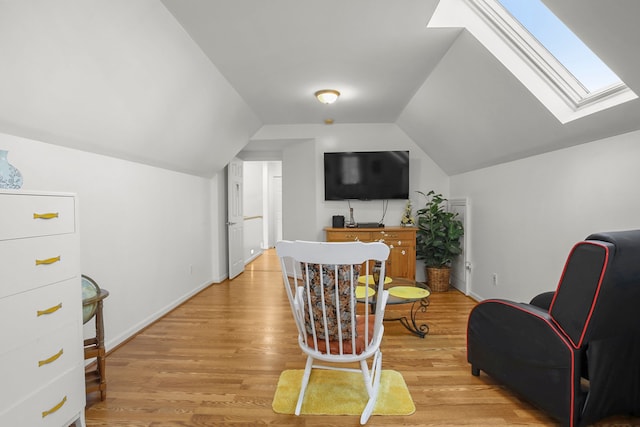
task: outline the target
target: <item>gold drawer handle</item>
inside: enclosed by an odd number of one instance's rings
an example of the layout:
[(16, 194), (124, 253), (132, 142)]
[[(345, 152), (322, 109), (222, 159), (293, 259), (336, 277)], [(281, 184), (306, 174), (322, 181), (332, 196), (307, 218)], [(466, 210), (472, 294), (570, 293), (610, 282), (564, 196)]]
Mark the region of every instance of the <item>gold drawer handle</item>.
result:
[(55, 213), (42, 213), (44, 214), (35, 213), (33, 214), (33, 218), (36, 219), (51, 219), (60, 217), (58, 212)]
[(63, 349), (60, 349), (60, 351), (54, 355), (46, 359), (38, 361), (38, 366), (40, 367), (47, 364), (51, 363), (58, 359), (59, 357), (63, 355)]
[(66, 402), (67, 400), (67, 396), (63, 396), (65, 397), (56, 405), (50, 409), (42, 412), (42, 418), (46, 418), (45, 417), (54, 413), (60, 409)]
[(62, 303), (60, 303), (57, 305), (44, 310), (38, 310), (37, 313), (37, 317), (39, 317), (43, 315), (46, 315), (51, 314), (62, 308)]
[(41, 265), (47, 265), (52, 264), (61, 260), (61, 256), (57, 256), (57, 257), (50, 258), (42, 260), (36, 259), (35, 262), (36, 266)]

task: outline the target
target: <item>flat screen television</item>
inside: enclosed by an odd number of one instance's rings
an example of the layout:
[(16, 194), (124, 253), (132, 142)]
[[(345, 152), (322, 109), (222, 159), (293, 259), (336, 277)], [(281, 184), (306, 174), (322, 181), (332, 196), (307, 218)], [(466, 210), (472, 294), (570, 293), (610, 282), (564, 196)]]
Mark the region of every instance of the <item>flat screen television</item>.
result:
[(324, 170), (325, 200), (345, 200), (349, 199), (368, 200), (408, 199), (409, 187), (409, 151), (376, 151), (372, 152), (324, 152)]

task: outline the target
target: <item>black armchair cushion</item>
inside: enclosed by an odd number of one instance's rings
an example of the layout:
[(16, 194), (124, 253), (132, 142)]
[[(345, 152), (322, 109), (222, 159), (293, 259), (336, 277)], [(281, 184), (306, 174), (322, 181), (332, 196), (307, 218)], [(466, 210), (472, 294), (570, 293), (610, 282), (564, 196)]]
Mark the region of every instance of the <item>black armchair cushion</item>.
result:
[(548, 311), (552, 302), (553, 298), (555, 295), (555, 291), (545, 292), (540, 294), (536, 296), (531, 300), (529, 304), (530, 304)]
[(604, 242), (586, 241), (575, 245), (568, 259), (549, 311), (553, 319), (571, 340), (575, 347), (581, 346), (601, 289), (602, 281), (605, 269), (611, 258), (610, 253), (615, 250), (613, 244)]

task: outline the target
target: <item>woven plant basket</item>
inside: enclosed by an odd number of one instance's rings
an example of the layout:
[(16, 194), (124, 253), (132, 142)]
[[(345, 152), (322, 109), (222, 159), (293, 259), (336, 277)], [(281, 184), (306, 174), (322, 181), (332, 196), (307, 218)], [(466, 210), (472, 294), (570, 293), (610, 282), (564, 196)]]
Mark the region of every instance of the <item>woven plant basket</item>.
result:
[(427, 283), (432, 292), (444, 292), (448, 291), (450, 282), (450, 267), (443, 267), (439, 268), (433, 267), (426, 268)]

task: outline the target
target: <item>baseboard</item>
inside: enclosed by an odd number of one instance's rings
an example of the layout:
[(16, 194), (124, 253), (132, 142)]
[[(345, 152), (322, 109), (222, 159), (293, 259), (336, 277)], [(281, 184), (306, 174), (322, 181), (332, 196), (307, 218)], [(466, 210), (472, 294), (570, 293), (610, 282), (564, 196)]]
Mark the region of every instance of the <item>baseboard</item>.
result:
[(264, 253), (263, 252), (262, 250), (258, 252), (256, 252), (248, 259), (244, 261), (245, 266), (257, 258)]
[(485, 299), (478, 295), (473, 292), (470, 292), (466, 295), (469, 297), (478, 302), (479, 302)]
[(181, 297), (127, 329), (122, 333), (115, 337), (105, 343), (105, 349), (107, 352), (112, 351), (124, 343), (136, 336), (140, 332), (164, 316), (168, 313), (214, 283), (211, 281), (207, 281)]
[(214, 277), (213, 281), (212, 279), (213, 283), (218, 283), (218, 284), (223, 282), (228, 279), (228, 274), (224, 273), (226, 274), (224, 274), (220, 276), (216, 279)]

